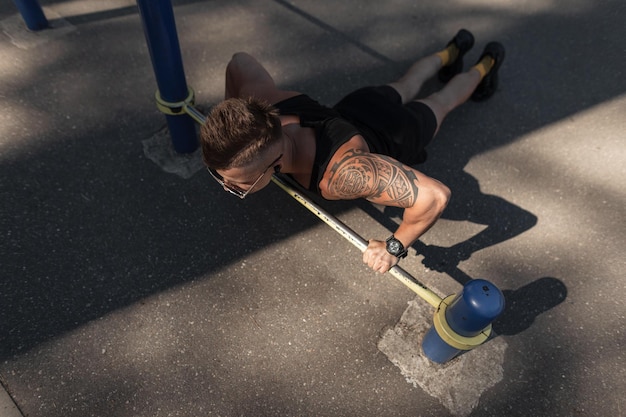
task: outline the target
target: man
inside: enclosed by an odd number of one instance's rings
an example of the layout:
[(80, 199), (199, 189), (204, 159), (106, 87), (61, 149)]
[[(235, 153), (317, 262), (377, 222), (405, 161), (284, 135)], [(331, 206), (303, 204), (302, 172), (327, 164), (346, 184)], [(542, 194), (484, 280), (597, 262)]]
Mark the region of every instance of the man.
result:
[[(417, 61), (400, 79), (384, 86), (362, 88), (348, 95), (332, 108), (324, 107), (300, 92), (280, 90), (261, 64), (249, 54), (236, 53), (227, 66), (225, 100), (213, 108), (201, 130), (201, 142), (204, 161), (212, 175), (225, 189), (241, 198), (266, 186), (273, 171), (289, 174), (300, 184), (329, 200), (364, 198), (374, 203), (404, 208), (403, 219), (396, 231), (386, 241), (372, 239), (363, 254), (363, 261), (376, 271), (384, 273), (406, 255), (406, 249), (433, 225), (446, 207), (451, 193), (446, 186), (411, 167), (426, 160), (425, 146), (431, 141), (449, 112), (469, 99), (485, 100), (495, 92), (498, 84), (498, 71), (505, 55), (502, 45), (493, 41), (486, 46), (476, 65), (463, 73), (463, 57), (474, 45), (474, 37), (468, 30), (460, 30), (442, 51)], [(423, 83), (436, 74), (446, 84), (444, 88), (426, 98), (414, 100)]]

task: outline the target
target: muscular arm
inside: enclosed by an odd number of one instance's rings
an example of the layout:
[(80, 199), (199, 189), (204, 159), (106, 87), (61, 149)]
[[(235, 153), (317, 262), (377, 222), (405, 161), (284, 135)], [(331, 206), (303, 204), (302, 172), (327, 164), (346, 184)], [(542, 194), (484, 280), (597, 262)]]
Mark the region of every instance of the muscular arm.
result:
[[(439, 182), (389, 157), (360, 151), (349, 151), (330, 167), (327, 191), (325, 197), (333, 199), (346, 199), (365, 198), (373, 203), (404, 208), (403, 220), (394, 234), (407, 248), (432, 226), (446, 207), (450, 194), (449, 188)], [(397, 263), (397, 258), (387, 253), (384, 242), (372, 240), (364, 255), (364, 261), (377, 271), (384, 272)]]

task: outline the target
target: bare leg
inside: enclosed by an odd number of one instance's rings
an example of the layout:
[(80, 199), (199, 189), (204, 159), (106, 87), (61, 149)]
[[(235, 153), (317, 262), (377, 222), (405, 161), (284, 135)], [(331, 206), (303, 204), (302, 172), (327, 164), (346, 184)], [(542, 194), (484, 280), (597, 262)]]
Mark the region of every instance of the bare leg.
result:
[(424, 103), (432, 109), (435, 114), (437, 121), (437, 131), (448, 113), (466, 101), (467, 101), (482, 79), (480, 72), (473, 67), (467, 72), (459, 74), (452, 78), (444, 88), (424, 99), (416, 100)]
[[(467, 72), (459, 74), (452, 78), (442, 89), (426, 98), (417, 100), (424, 103), (430, 107), (435, 114), (437, 121), (437, 131), (447, 114), (461, 104), (468, 100), (480, 82), (482, 77), (478, 70), (472, 68)], [(424, 82), (433, 77), (442, 66), (441, 58), (438, 55), (434, 54), (415, 62), (409, 69), (399, 80), (388, 84), (396, 90), (402, 98), (403, 105), (412, 101), (419, 92)]]
[(442, 61), (440, 57), (434, 54), (419, 60), (411, 66), (407, 72), (398, 80), (388, 84), (390, 86), (394, 88), (400, 95), (402, 99), (402, 103), (405, 104), (411, 101), (416, 97), (425, 81), (433, 77), (442, 66)]

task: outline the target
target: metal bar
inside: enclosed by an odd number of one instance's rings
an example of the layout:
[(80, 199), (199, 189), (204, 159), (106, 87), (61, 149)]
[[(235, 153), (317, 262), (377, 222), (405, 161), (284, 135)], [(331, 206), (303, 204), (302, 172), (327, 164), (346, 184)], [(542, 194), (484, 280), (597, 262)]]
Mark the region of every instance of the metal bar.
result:
[(199, 124), (201, 125), (204, 124), (206, 118), (205, 117), (201, 112), (192, 106), (188, 105), (184, 105), (183, 107), (183, 111), (188, 114), (191, 118)]
[[(172, 5), (170, 0), (137, 0), (138, 6), (149, 51), (158, 87), (159, 94), (163, 101), (170, 103), (184, 102), (188, 98), (189, 90), (186, 82), (181, 53), (176, 28)], [(174, 148), (178, 153), (190, 153), (196, 150), (198, 146), (194, 120), (184, 115), (165, 115)]]
[[(362, 252), (367, 248), (368, 242), (339, 220), (313, 202), (307, 197), (296, 190), (297, 185), (293, 184), (287, 177), (279, 175), (272, 175), (272, 181), (310, 211), (349, 241)], [(442, 298), (418, 281), (402, 268), (396, 265), (389, 270), (389, 273), (413, 291), (432, 306), (438, 308), (442, 300)]]
[(42, 9), (37, 0), (13, 0), (20, 13), (28, 29), (32, 31), (38, 31), (49, 27), (49, 23)]
[[(315, 203), (305, 195), (297, 190), (300, 186), (287, 177), (279, 174), (272, 175), (272, 181), (283, 190), (328, 225), (336, 231), (361, 251), (365, 251), (368, 245), (367, 241), (346, 225)], [(409, 288), (433, 307), (438, 308), (442, 300), (442, 298), (417, 280), (402, 268), (396, 265), (389, 270), (389, 273)], [(191, 105), (184, 105), (183, 110), (199, 123), (203, 124), (205, 120), (205, 116)]]

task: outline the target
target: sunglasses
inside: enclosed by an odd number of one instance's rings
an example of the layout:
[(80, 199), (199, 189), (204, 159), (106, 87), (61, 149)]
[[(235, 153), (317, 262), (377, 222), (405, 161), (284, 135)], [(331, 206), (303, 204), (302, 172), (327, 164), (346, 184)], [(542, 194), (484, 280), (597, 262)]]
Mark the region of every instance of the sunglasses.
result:
[[(225, 182), (223, 178), (218, 172), (211, 168), (207, 167), (207, 170), (214, 179), (227, 191), (243, 200), (255, 187), (261, 180), (265, 175), (269, 169), (273, 166), (282, 158), (283, 154), (280, 154), (261, 174), (252, 184), (246, 191), (234, 185), (229, 184)], [(276, 172), (280, 171), (278, 165), (275, 169)]]

